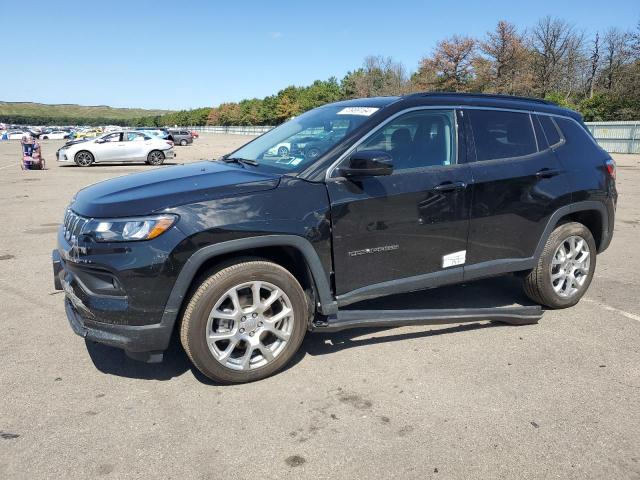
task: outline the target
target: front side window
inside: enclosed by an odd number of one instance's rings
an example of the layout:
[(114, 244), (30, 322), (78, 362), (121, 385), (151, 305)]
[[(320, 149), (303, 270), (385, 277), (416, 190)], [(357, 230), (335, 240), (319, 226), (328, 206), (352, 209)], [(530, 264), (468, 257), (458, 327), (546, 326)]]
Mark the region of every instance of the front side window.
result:
[(470, 124), (472, 129), (477, 161), (493, 160), (525, 156), (537, 152), (537, 146), (531, 121), (528, 113), (523, 113), (494, 110), (467, 110)]
[(105, 142), (118, 142), (123, 140), (121, 140), (122, 136), (122, 133), (115, 133), (102, 137)]
[(268, 132), (229, 155), (227, 157), (245, 159), (257, 161), (260, 166), (265, 166), (276, 171), (286, 171), (299, 170), (310, 164), (339, 143), (345, 136), (363, 123), (367, 118), (375, 113), (379, 109), (372, 107), (348, 107), (332, 105), (328, 105), (307, 112), (291, 120)]
[(438, 166), (444, 166), (456, 163), (456, 151), (455, 114), (453, 110), (421, 110), (405, 114), (390, 122), (357, 147), (356, 151), (365, 151), (378, 150), (383, 151), (392, 156), (394, 172), (420, 168)]

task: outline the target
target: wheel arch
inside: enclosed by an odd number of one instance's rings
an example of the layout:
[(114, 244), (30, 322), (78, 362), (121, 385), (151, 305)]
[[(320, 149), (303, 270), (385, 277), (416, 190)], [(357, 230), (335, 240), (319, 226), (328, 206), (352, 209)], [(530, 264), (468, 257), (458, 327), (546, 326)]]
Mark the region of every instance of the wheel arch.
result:
[(561, 224), (574, 221), (581, 223), (587, 227), (591, 232), (594, 238), (598, 252), (601, 252), (608, 244), (609, 232), (608, 213), (604, 204), (597, 201), (583, 201), (567, 205), (555, 211), (549, 220), (543, 234), (540, 239), (533, 258), (537, 261), (540, 256), (549, 237), (554, 229)]
[(196, 280), (206, 272), (225, 262), (228, 262), (235, 258), (248, 257), (259, 257), (279, 264), (291, 272), (306, 290), (311, 290), (318, 309), (322, 314), (328, 315), (337, 312), (337, 305), (332, 295), (326, 273), (318, 255), (308, 240), (294, 235), (268, 235), (232, 240), (206, 246), (193, 253), (182, 268), (166, 303), (161, 322), (172, 330)]

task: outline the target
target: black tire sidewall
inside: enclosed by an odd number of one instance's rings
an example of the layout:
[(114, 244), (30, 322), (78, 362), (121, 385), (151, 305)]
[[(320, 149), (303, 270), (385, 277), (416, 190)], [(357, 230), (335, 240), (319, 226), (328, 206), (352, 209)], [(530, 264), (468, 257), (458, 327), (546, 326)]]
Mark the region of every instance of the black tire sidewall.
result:
[[(272, 264), (275, 268), (271, 268), (264, 262), (246, 262), (242, 268), (232, 271), (217, 281), (206, 290), (196, 303), (191, 314), (190, 328), (187, 334), (187, 338), (194, 363), (199, 370), (208, 377), (222, 383), (243, 383), (265, 378), (275, 373), (285, 366), (295, 354), (303, 340), (307, 327), (306, 323), (308, 312), (304, 292), (294, 277), (285, 270)], [(237, 371), (224, 366), (215, 359), (210, 351), (205, 338), (208, 316), (218, 299), (233, 286), (253, 280), (261, 280), (274, 284), (285, 292), (291, 303), (294, 315), (294, 323), (291, 336), (284, 349), (271, 363), (253, 370), (245, 371)]]
[[(562, 225), (555, 230), (550, 237), (542, 256), (540, 265), (542, 268), (543, 281), (540, 283), (539, 287), (545, 300), (545, 304), (553, 308), (564, 308), (576, 305), (588, 289), (595, 273), (597, 253), (596, 243), (590, 231), (583, 224), (573, 222)], [(550, 276), (551, 266), (554, 254), (561, 243), (571, 236), (578, 236), (584, 239), (589, 246), (590, 264), (589, 272), (587, 277), (577, 294), (569, 298), (565, 298), (558, 295), (553, 288)]]

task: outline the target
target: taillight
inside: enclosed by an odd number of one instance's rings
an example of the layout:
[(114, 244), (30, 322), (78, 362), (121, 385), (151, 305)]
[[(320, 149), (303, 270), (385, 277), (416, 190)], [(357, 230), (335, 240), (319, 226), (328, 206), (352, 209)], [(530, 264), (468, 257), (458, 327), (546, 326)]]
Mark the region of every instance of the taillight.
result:
[(610, 158), (606, 160), (605, 165), (608, 173), (610, 177), (614, 180), (616, 179), (616, 165), (615, 161), (611, 158)]

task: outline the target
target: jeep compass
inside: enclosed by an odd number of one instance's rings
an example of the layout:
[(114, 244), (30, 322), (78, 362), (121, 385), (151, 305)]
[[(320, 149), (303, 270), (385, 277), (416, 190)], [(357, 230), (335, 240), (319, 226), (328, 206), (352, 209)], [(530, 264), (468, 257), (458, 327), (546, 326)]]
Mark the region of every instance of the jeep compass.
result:
[[(159, 362), (173, 335), (178, 336), (189, 358), (202, 373), (220, 383), (239, 383), (263, 378), (283, 368), (292, 358), (308, 331), (333, 331), (360, 326), (385, 326), (489, 320), (520, 322), (536, 321), (542, 308), (565, 308), (576, 304), (588, 289), (596, 267), (596, 255), (608, 247), (613, 233), (616, 199), (614, 160), (591, 137), (578, 113), (541, 100), (493, 95), (419, 93), (401, 97), (364, 98), (325, 105), (294, 118), (219, 159), (162, 168), (100, 182), (78, 192), (65, 212), (53, 258), (55, 288), (64, 290), (66, 313), (74, 331), (87, 339), (122, 348), (133, 358)], [(503, 309), (386, 310), (353, 309), (365, 300), (384, 297), (503, 275), (519, 278), (534, 306)]]

